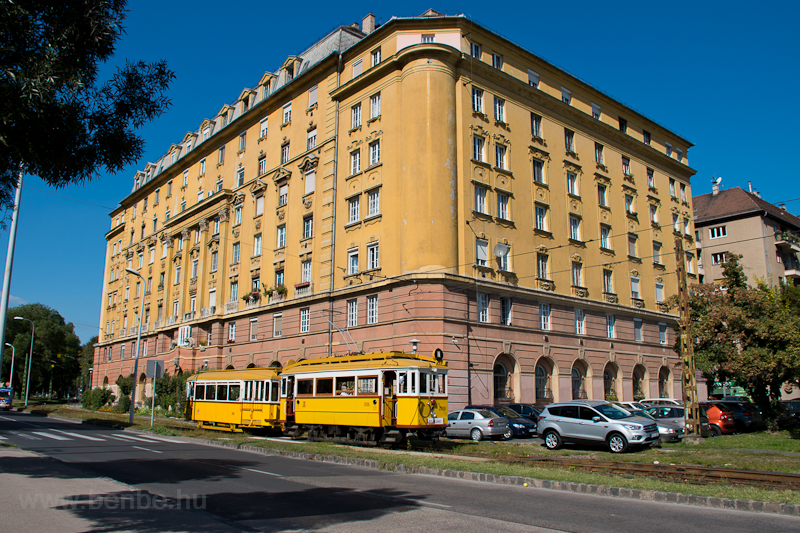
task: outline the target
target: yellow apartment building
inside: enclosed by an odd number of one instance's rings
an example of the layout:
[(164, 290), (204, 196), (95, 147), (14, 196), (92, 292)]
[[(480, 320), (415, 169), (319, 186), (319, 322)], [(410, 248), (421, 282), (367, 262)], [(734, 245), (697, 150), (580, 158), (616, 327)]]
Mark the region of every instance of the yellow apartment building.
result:
[[(283, 365), (292, 360), (358, 351), (443, 349), (450, 366), (450, 391), (453, 404), (506, 402), (545, 403), (574, 398), (632, 398), (680, 395), (681, 371), (673, 346), (676, 316), (663, 302), (677, 290), (676, 261), (685, 261), (690, 277), (696, 273), (688, 153), (691, 143), (566, 72), (463, 16), (445, 16), (430, 10), (419, 17), (394, 17), (378, 28), (371, 13), (359, 24), (339, 28), (269, 73), (179, 140), (159, 159), (135, 174), (132, 191), (111, 214), (112, 226), (108, 233), (100, 339), (95, 356), (93, 386), (113, 387), (118, 376), (132, 373), (138, 319), (142, 317), (141, 357), (164, 359), (170, 372)], [(150, 394), (143, 385), (138, 401)]]

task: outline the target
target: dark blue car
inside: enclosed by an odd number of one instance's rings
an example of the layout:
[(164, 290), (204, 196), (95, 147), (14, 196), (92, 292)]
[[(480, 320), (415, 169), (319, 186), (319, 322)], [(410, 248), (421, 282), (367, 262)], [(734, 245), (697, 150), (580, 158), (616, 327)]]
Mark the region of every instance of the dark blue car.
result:
[(508, 423), (514, 437), (531, 437), (536, 435), (536, 424), (512, 409), (505, 406), (497, 407), (482, 405), (471, 405), (464, 408), (467, 409), (479, 409), (488, 410), (498, 415), (508, 419)]

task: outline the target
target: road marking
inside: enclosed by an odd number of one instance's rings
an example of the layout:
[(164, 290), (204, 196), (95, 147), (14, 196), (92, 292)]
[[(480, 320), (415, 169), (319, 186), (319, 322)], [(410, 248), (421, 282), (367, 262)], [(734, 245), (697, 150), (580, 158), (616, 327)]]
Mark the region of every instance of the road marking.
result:
[(158, 436), (153, 436), (148, 434), (147, 437), (148, 439), (152, 439), (157, 441), (161, 441), (171, 443), (178, 443), (185, 444), (185, 441), (170, 439)]
[(243, 468), (243, 470), (247, 470), (253, 472), (269, 475), (277, 477), (283, 477), (282, 475), (265, 471), (255, 469), (247, 468)]
[(141, 442), (143, 442), (154, 443), (158, 441), (127, 435), (119, 434), (114, 434), (114, 436), (125, 439), (128, 439)]
[(142, 450), (160, 454), (163, 453), (163, 452), (142, 447), (136, 446), (132, 446), (132, 448), (134, 448)]
[(17, 436), (30, 440), (42, 440), (41, 438), (32, 436), (25, 433), (23, 433), (19, 431), (11, 431), (11, 433)]
[(91, 441), (104, 441), (104, 439), (99, 438), (80, 434), (76, 433), (68, 432), (60, 430), (53, 429), (52, 431), (79, 438)]
[(14, 419), (6, 417), (0, 416), (0, 419), (8, 421), (13, 421), (11, 422), (15, 421)]
[(58, 435), (42, 431), (41, 432), (35, 431), (33, 431), (34, 434), (50, 438), (61, 441), (67, 441), (72, 440), (72, 439)]
[(411, 503), (417, 505), (429, 506), (433, 507), (442, 508), (452, 508), (452, 506), (427, 501), (408, 498), (397, 497), (368, 491), (360, 491), (361, 493), (370, 495), (378, 498), (397, 501), (401, 501)]
[(0, 440), (8, 440), (7, 437), (3, 436), (0, 435)]

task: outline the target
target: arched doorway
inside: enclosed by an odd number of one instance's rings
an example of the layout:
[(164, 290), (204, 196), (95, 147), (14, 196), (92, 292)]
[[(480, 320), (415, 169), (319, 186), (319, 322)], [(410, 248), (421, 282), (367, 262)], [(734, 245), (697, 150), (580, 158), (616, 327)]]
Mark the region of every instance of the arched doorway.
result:
[(109, 381), (107, 375), (103, 380), (103, 385), (102, 385), (104, 389), (108, 389), (109, 387)]
[(604, 399), (607, 401), (618, 401), (620, 396), (619, 395), (617, 387), (617, 383), (618, 369), (616, 364), (610, 362), (606, 365), (603, 374)]
[(139, 398), (138, 398), (140, 402), (144, 402), (147, 399), (146, 390), (147, 383), (146, 376), (143, 372), (139, 377), (138, 390), (138, 394)]
[(669, 368), (662, 366), (659, 371), (658, 386), (658, 392), (660, 398), (668, 398), (672, 397), (670, 383), (671, 374)]
[(647, 397), (647, 377), (646, 368), (638, 363), (633, 369), (632, 378), (633, 399), (636, 401), (643, 399)]
[(234, 370), (234, 366), (232, 365), (227, 365), (225, 369), (226, 370)]
[(572, 368), (571, 377), (571, 383), (572, 399), (588, 399), (588, 394), (585, 387), (586, 377), (587, 374), (585, 364), (581, 361), (576, 361)]
[(515, 391), (517, 387), (515, 367), (515, 361), (507, 354), (501, 354), (495, 361), (493, 369), (493, 396), (495, 402), (514, 402), (516, 397)]
[(554, 401), (554, 397), (552, 387), (552, 380), (553, 366), (551, 362), (545, 359), (542, 359), (537, 363), (535, 371), (535, 396), (537, 402), (548, 403)]

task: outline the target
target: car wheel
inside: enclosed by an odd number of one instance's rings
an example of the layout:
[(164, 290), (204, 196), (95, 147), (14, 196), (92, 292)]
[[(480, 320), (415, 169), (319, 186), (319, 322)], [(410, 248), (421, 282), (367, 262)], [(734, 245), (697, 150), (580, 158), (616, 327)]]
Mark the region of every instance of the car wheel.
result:
[(470, 434), (472, 440), (476, 442), (478, 442), (482, 440), (483, 436), (482, 431), (478, 428), (473, 428)]
[(710, 428), (710, 436), (713, 437), (721, 436), (722, 432), (720, 428), (716, 425), (711, 425)]
[(508, 440), (512, 438), (513, 434), (512, 430), (509, 428), (502, 436), (502, 437), (504, 440)]
[(628, 443), (624, 436), (618, 433), (614, 433), (608, 437), (608, 444), (609, 448), (612, 453), (622, 453), (626, 451), (628, 447)]
[(547, 430), (544, 435), (544, 442), (547, 448), (551, 450), (555, 450), (559, 449), (562, 445), (562, 441), (558, 433), (552, 430)]

